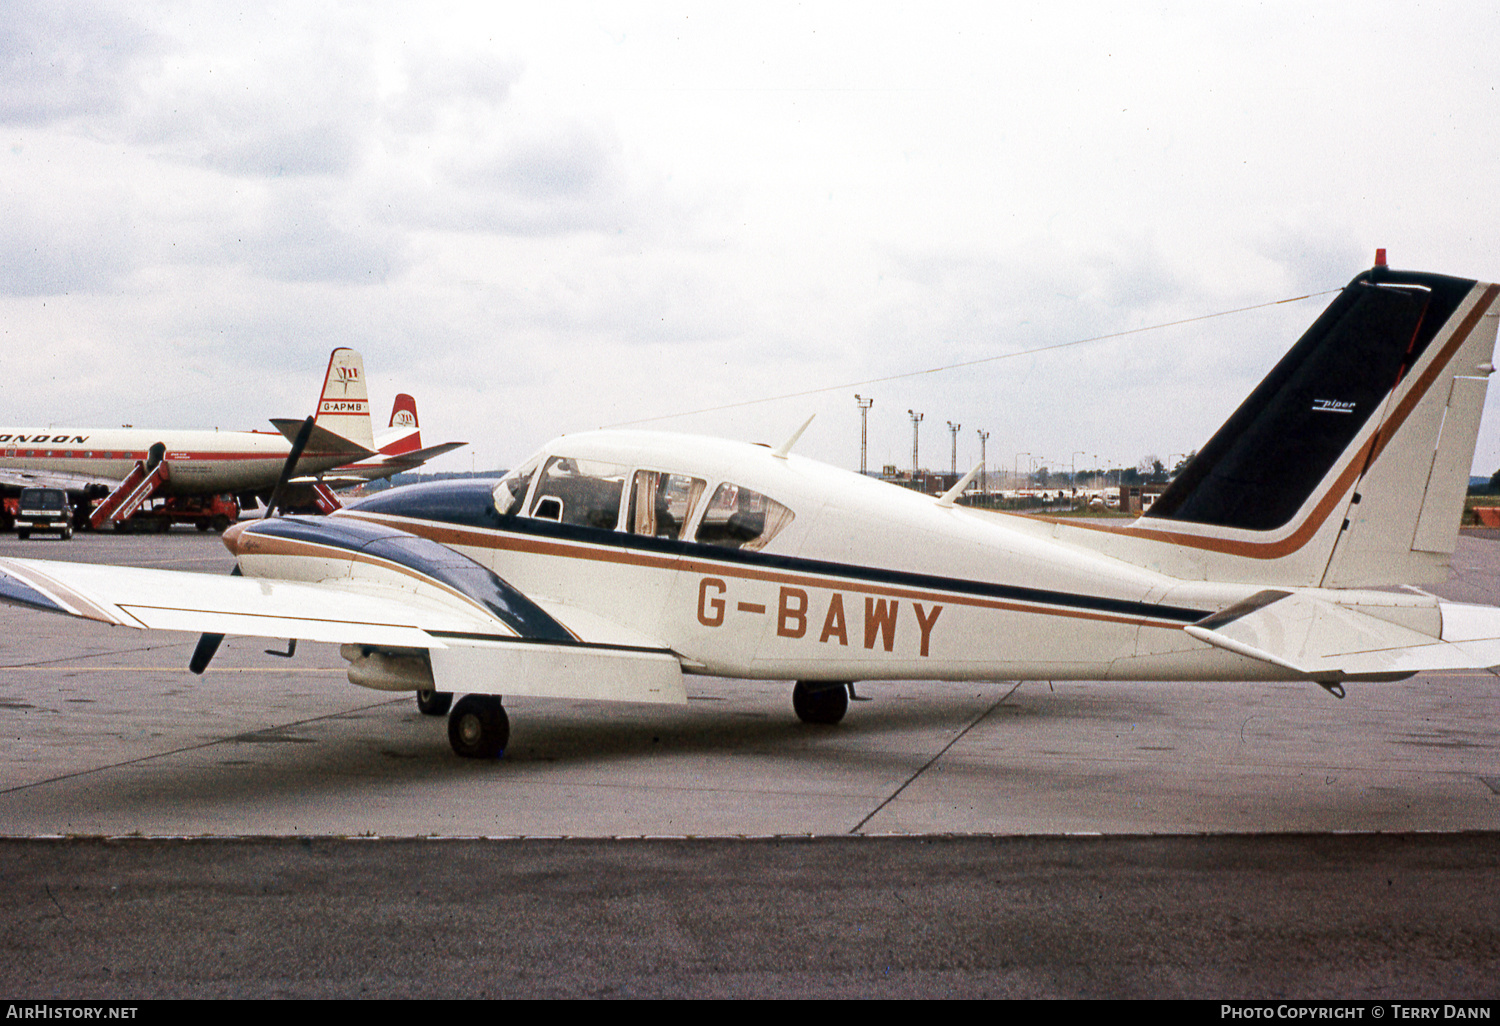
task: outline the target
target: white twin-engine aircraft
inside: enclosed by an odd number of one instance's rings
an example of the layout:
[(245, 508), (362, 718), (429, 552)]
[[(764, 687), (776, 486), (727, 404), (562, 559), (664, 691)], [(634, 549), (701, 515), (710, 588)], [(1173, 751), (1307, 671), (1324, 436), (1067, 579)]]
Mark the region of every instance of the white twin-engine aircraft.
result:
[(240, 577), (0, 558), (0, 590), (10, 602), (132, 627), (205, 631), (190, 668), (202, 672), (223, 633), (341, 642), (353, 684), (416, 694), (424, 712), (448, 710), (453, 750), (467, 757), (498, 756), (510, 733), (500, 694), (682, 704), (684, 672), (794, 681), (793, 706), (803, 721), (833, 724), (845, 714), (853, 682), (898, 679), (1310, 680), (1342, 696), (1344, 681), (1393, 681), (1423, 670), (1500, 664), (1500, 609), (1446, 602), (1418, 590), (1375, 590), (1444, 580), (1455, 542), (1495, 342), (1498, 286), (1378, 265), (1353, 280), (1143, 517), (1118, 529), (969, 509), (955, 503), (966, 481), (936, 499), (798, 457), (781, 448), (656, 433), (607, 431), (561, 437), (498, 482), (443, 482), (383, 492), (325, 518), (267, 518), (226, 533)]

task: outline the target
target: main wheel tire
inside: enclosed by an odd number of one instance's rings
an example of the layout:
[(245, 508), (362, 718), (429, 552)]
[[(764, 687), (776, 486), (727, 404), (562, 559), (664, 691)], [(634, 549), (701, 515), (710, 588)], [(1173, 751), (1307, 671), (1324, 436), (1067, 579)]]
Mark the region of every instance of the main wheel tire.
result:
[(416, 700), (419, 711), (424, 715), (437, 716), (447, 714), (453, 702), (453, 693), (428, 689), (416, 691)]
[(508, 717), (498, 696), (470, 694), (465, 696), (455, 704), (449, 717), (448, 729), (450, 744), (455, 754), (465, 758), (494, 759), (501, 757), (508, 743), (509, 733)]
[(835, 683), (799, 681), (793, 686), (792, 701), (794, 710), (801, 721), (809, 724), (832, 725), (841, 721), (848, 709), (849, 698), (847, 683)]

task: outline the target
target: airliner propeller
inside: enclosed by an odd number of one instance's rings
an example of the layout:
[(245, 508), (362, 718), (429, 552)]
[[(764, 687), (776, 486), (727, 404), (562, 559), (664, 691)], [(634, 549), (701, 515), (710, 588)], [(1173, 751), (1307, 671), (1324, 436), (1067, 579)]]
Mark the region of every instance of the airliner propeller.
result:
[[(296, 465), (311, 435), (315, 421), (315, 416), (308, 416), (294, 439), (286, 462), (269, 499), (266, 511), (262, 519), (271, 517), (278, 505), (282, 492), (295, 471)], [(189, 668), (192, 673), (202, 675), (215, 655), (225, 636), (219, 633), (203, 633), (190, 659)], [(231, 572), (231, 576), (241, 576), (241, 571), (237, 563)], [(288, 655), (296, 650), (290, 647)]]

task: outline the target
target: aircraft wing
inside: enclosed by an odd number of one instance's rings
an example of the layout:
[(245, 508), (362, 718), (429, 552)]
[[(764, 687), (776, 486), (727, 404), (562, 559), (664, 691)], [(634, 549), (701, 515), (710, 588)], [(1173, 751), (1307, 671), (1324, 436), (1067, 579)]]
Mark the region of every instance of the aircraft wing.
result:
[(137, 629), (159, 629), (290, 638), (339, 643), (440, 647), (442, 633), (509, 633), (489, 618), (455, 604), (437, 602), (385, 585), (356, 582), (303, 583), (93, 564), (2, 558), (0, 562), (0, 600)]
[(113, 490), (120, 483), (119, 479), (95, 475), (43, 470), (31, 471), (12, 469), (0, 469), (0, 485), (17, 488), (40, 487), (58, 488), (71, 492), (81, 492), (92, 486), (101, 485)]
[(436, 687), (443, 691), (685, 704), (679, 659), (667, 648), (616, 625), (590, 621), (581, 614), (566, 626), (538, 606), (528, 617), (502, 619), (468, 600), (372, 580), (348, 579), (309, 582), (212, 575), (106, 565), (0, 558), (0, 601), (126, 627), (298, 639), (386, 649), (427, 649)]
[(1437, 601), (1434, 633), (1383, 617), (1381, 607), (1342, 604), (1314, 594), (1267, 590), (1184, 629), (1188, 634), (1211, 645), (1290, 670), (1312, 679), (1338, 680), (1362, 677), (1398, 676), (1439, 669), (1484, 668), (1500, 664), (1500, 608)]

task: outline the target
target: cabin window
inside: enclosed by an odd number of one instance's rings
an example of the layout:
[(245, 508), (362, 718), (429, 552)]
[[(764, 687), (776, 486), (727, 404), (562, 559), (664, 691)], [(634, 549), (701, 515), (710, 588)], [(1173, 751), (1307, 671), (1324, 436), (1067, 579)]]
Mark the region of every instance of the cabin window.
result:
[(635, 473), (626, 525), (631, 533), (673, 540), (680, 540), (685, 525), (697, 506), (706, 487), (705, 480), (684, 475), (644, 470)]
[(538, 454), (527, 461), (520, 467), (512, 470), (505, 475), (493, 490), (494, 505), (497, 512), (502, 515), (514, 515), (520, 513), (532, 480), (543, 458)]
[(778, 502), (757, 492), (725, 482), (717, 488), (705, 511), (696, 536), (698, 543), (754, 551), (761, 550), (794, 519), (794, 513)]
[(614, 531), (619, 523), (620, 509), (628, 468), (603, 461), (557, 457), (552, 457), (543, 469), (532, 508), (532, 516), (539, 519), (552, 519), (562, 523)]

